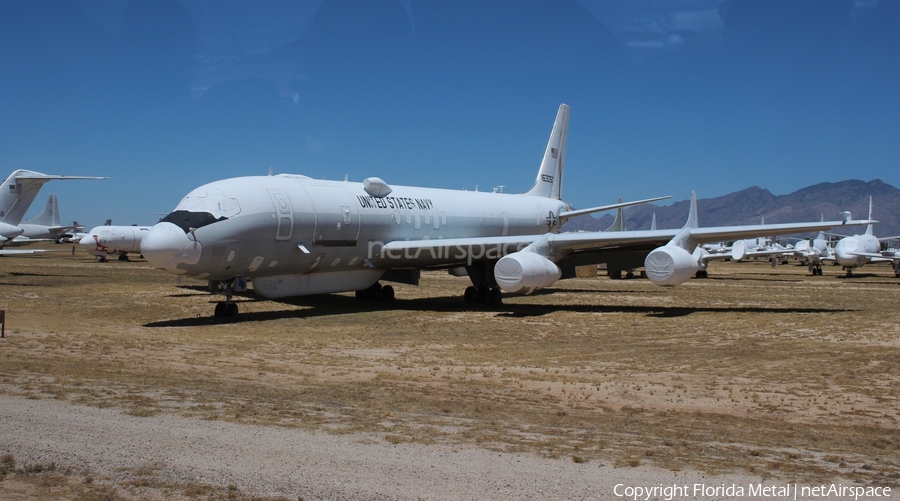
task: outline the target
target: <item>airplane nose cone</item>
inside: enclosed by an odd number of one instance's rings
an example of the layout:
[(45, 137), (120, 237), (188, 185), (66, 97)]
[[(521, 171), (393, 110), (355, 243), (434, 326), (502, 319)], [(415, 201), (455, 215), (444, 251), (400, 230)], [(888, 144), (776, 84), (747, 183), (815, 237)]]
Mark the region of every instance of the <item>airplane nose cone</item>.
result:
[(188, 271), (176, 267), (180, 264), (196, 264), (199, 260), (202, 249), (201, 245), (192, 239), (180, 228), (172, 223), (162, 222), (153, 226), (141, 242), (140, 248), (142, 254), (151, 266), (175, 274), (183, 274)]
[(835, 249), (835, 260), (841, 265), (846, 267), (858, 265), (859, 257), (850, 253), (862, 250), (855, 240), (846, 240), (846, 239), (839, 242)]
[(79, 241), (79, 245), (85, 248), (90, 249), (94, 249), (96, 245), (96, 242), (93, 235), (86, 235)]

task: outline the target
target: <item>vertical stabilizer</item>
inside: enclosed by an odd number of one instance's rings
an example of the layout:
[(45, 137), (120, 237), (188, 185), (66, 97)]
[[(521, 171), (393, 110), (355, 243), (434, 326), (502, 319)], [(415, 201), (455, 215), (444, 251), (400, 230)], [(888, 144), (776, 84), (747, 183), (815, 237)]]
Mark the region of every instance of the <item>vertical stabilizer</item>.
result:
[(684, 228), (697, 228), (699, 227), (697, 211), (697, 204), (696, 193), (692, 190), (690, 206), (689, 216)]
[(656, 214), (655, 211), (652, 215), (650, 230), (653, 231), (657, 230), (657, 225)]
[(680, 231), (669, 241), (667, 245), (674, 245), (682, 248), (690, 253), (694, 252), (698, 244), (691, 235), (691, 230), (699, 227), (697, 212), (697, 206), (696, 193), (692, 191), (688, 220)]
[(52, 180), (99, 179), (108, 179), (104, 177), (83, 176), (49, 175), (21, 169), (12, 172), (0, 189), (0, 222), (16, 225), (20, 224), (24, 216), (43, 185)]
[(561, 104), (548, 142), (538, 175), (532, 188), (524, 194), (528, 195), (557, 199), (561, 199), (561, 195), (569, 114), (569, 105)]
[[(624, 216), (624, 208), (620, 206), (617, 210), (615, 219), (611, 226), (604, 231), (608, 231), (625, 231)], [(618, 203), (622, 203), (622, 199), (620, 196), (618, 199)]]
[(57, 198), (54, 194), (50, 194), (47, 199), (47, 201), (43, 212), (33, 219), (27, 221), (23, 221), (24, 224), (30, 224), (43, 226), (56, 227), (61, 226)]
[[(869, 204), (868, 219), (872, 221), (873, 215), (873, 206), (872, 197), (870, 196)], [(865, 235), (874, 236), (874, 224), (868, 224), (866, 228)]]

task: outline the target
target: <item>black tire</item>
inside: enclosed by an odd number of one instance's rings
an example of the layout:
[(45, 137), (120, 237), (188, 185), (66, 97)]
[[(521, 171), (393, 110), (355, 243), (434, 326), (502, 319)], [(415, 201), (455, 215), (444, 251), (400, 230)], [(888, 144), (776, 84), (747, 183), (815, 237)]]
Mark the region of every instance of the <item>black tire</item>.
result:
[(218, 302), (215, 307), (214, 313), (214, 317), (215, 317), (219, 318), (224, 316), (225, 314), (225, 308), (226, 306), (224, 302)]
[(469, 286), (465, 289), (464, 296), (464, 303), (471, 304), (475, 302), (476, 300), (477, 289), (473, 286)]
[(239, 311), (236, 303), (230, 303), (226, 305), (224, 316), (231, 319), (233, 321), (237, 321)]
[(394, 301), (395, 297), (394, 289), (390, 284), (381, 288), (378, 292), (378, 300), (386, 302)]

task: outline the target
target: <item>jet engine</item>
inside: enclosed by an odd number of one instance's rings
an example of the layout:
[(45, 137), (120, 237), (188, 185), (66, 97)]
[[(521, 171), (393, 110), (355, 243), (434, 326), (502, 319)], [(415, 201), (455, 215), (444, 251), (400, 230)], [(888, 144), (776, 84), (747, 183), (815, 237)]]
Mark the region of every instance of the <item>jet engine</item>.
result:
[(548, 259), (534, 252), (520, 251), (508, 255), (500, 259), (493, 268), (496, 282), (503, 291), (514, 293), (522, 292), (529, 293), (537, 289), (551, 285), (561, 278), (561, 271), (557, 265)]
[(647, 276), (653, 284), (663, 286), (674, 286), (689, 280), (699, 268), (697, 259), (683, 248), (673, 245), (668, 245), (652, 250), (645, 259), (645, 268)]

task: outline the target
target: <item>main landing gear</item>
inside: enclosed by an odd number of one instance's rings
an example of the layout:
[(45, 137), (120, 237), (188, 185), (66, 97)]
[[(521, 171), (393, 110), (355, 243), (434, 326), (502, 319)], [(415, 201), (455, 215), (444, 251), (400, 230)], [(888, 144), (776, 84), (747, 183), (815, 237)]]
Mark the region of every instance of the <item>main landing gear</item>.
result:
[(695, 278), (702, 279), (708, 278), (708, 271), (706, 270), (697, 270), (695, 274)]
[(467, 304), (475, 304), (480, 303), (489, 306), (493, 306), (502, 304), (502, 293), (500, 287), (495, 287), (491, 288), (487, 287), (480, 287), (470, 286), (465, 289), (464, 298), (464, 302)]
[(372, 300), (380, 302), (389, 302), (395, 300), (395, 295), (393, 287), (389, 285), (383, 286), (377, 282), (365, 290), (356, 291), (355, 296), (358, 300)]
[(809, 268), (810, 273), (814, 276), (818, 275), (819, 277), (823, 274), (821, 265), (817, 264), (818, 265), (810, 265)]

